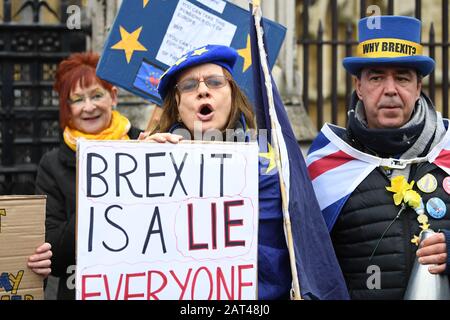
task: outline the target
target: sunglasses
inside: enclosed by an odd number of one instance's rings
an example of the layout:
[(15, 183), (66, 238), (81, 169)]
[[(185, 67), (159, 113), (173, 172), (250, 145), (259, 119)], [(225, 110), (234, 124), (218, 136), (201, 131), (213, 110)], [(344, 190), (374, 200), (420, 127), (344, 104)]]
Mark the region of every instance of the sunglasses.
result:
[(204, 82), (207, 87), (211, 89), (218, 89), (223, 87), (227, 84), (228, 80), (229, 79), (224, 76), (217, 75), (213, 75), (207, 77), (202, 80), (196, 79), (188, 79), (180, 82), (175, 86), (181, 94), (182, 93), (191, 92), (198, 89), (200, 82)]

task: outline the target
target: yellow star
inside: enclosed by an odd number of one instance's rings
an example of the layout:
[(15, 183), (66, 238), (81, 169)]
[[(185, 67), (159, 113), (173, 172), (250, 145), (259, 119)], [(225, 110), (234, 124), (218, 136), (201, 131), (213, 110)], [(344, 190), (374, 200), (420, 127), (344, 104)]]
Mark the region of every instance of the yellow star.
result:
[(247, 39), (247, 43), (246, 48), (241, 49), (237, 50), (238, 53), (244, 60), (243, 72), (245, 72), (250, 68), (252, 64), (251, 47), (250, 40), (250, 36), (248, 35)]
[(133, 55), (134, 51), (148, 51), (138, 40), (139, 37), (142, 30), (142, 26), (131, 33), (128, 33), (121, 25), (120, 27), (121, 41), (120, 41), (110, 48), (117, 50), (124, 50), (126, 55), (127, 62), (130, 63)]
[(420, 238), (418, 236), (414, 235), (413, 239), (411, 239), (411, 243), (415, 244), (417, 247), (419, 244)]
[(260, 153), (259, 156), (268, 160), (269, 160), (269, 164), (266, 171), (266, 174), (270, 173), (274, 168), (276, 168), (275, 154), (271, 145), (269, 143), (268, 145), (268, 152), (266, 153)]
[(425, 223), (423, 224), (419, 227), (423, 230), (428, 230), (430, 226), (430, 224)]
[(193, 51), (195, 52), (191, 55), (194, 56), (199, 56), (206, 52), (210, 51), (204, 47), (203, 48)]
[(187, 58), (188, 57), (184, 56), (182, 57), (178, 60), (175, 62), (176, 67), (177, 66), (181, 64), (183, 62), (187, 60)]
[(145, 8), (147, 5), (149, 1), (150, 0), (143, 0), (143, 7)]

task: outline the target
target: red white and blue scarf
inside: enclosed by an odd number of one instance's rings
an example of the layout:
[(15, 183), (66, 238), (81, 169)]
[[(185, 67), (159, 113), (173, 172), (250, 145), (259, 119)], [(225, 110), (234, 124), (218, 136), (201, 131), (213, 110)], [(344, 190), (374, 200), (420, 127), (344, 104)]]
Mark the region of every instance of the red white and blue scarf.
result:
[(370, 155), (354, 148), (341, 139), (340, 135), (346, 129), (329, 124), (325, 124), (318, 136), (314, 141), (308, 153), (306, 162), (311, 180), (321, 209), (329, 231), (332, 229), (342, 209), (349, 197), (360, 183), (377, 167), (401, 168), (403, 166), (416, 163), (425, 162), (433, 163), (450, 175), (450, 133), (448, 120), (444, 118), (444, 124), (447, 129), (444, 137), (441, 142), (434, 147), (425, 157), (412, 159), (385, 159)]

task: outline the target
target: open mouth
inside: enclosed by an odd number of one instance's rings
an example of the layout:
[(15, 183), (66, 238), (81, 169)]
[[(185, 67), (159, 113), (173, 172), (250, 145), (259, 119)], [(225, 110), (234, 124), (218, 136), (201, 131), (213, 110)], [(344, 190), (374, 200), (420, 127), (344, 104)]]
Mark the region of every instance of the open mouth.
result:
[(204, 116), (206, 116), (212, 113), (213, 112), (212, 107), (208, 104), (204, 105), (202, 105), (200, 109), (200, 114)]
[(205, 105), (201, 105), (197, 114), (198, 119), (203, 122), (209, 121), (213, 119), (214, 113), (214, 111), (211, 105), (207, 104), (203, 104)]
[(90, 121), (98, 119), (100, 116), (101, 115), (98, 116), (86, 118), (83, 118), (84, 121)]

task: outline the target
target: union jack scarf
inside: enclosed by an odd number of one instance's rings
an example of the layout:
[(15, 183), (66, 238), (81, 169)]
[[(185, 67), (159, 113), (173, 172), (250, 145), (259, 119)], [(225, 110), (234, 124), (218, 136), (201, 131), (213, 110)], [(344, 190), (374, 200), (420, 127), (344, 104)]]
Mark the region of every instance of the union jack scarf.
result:
[(329, 231), (332, 229), (344, 205), (352, 193), (361, 182), (377, 167), (388, 167), (394, 169), (401, 169), (411, 164), (423, 162), (433, 163), (450, 175), (450, 137), (449, 120), (444, 118), (444, 122), (446, 129), (446, 133), (442, 141), (438, 144), (429, 152), (427, 156), (421, 158), (407, 159), (381, 158), (365, 153), (354, 148), (341, 139), (339, 134), (343, 134), (346, 129), (329, 124), (325, 124), (309, 150), (306, 162), (309, 174), (324, 218)]

